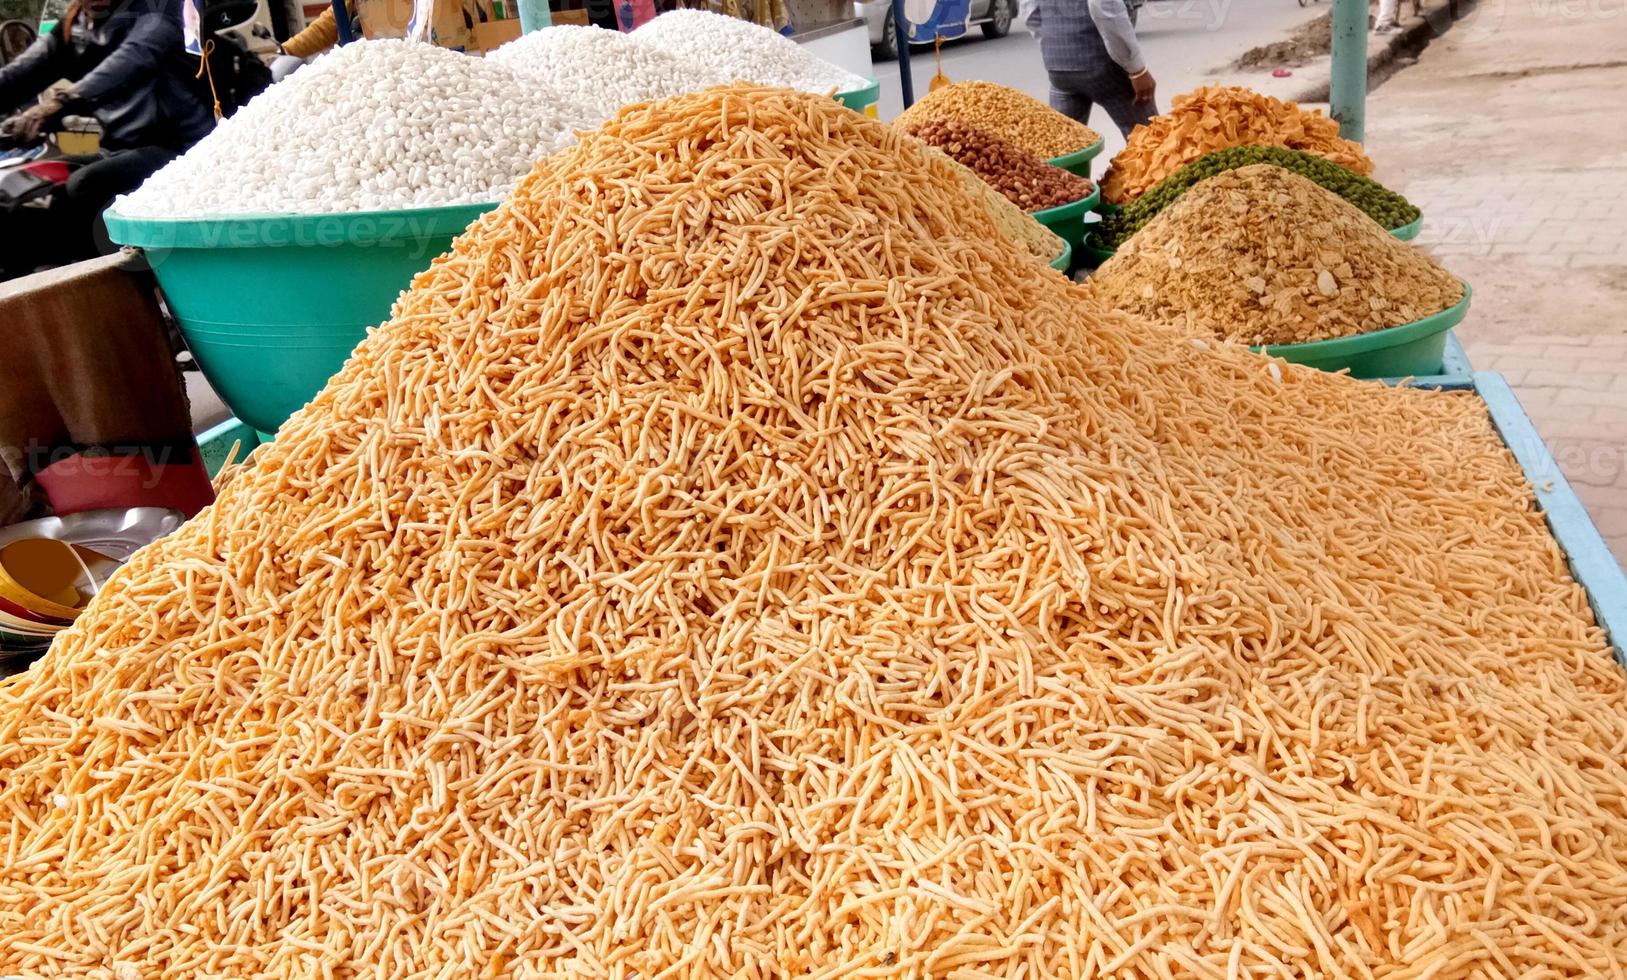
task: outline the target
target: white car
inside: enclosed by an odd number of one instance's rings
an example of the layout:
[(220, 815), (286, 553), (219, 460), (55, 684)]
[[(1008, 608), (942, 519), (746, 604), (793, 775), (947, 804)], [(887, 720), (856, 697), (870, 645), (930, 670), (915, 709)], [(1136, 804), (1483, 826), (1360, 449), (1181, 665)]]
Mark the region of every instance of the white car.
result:
[[(896, 58), (898, 51), (898, 40), (891, 12), (891, 0), (856, 0), (856, 5), (867, 22), (870, 43), (875, 57), (885, 59)], [(997, 38), (1007, 35), (1018, 14), (1018, 0), (970, 0), (967, 26), (980, 25), (984, 37)]]

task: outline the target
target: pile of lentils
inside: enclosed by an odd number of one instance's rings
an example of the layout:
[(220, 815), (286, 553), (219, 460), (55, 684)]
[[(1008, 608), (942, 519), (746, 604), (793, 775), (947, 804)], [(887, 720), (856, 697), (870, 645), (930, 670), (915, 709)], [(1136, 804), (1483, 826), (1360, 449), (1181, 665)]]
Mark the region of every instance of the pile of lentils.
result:
[(1404, 197), (1367, 178), (1316, 154), (1280, 147), (1251, 145), (1234, 147), (1209, 153), (1186, 165), (1116, 212), (1108, 214), (1094, 232), (1096, 245), (1107, 250), (1117, 250), (1123, 242), (1200, 181), (1234, 169), (1259, 164), (1273, 165), (1300, 175), (1348, 201), (1387, 230), (1395, 230), (1417, 221), (1422, 212)]
[(1033, 154), (982, 129), (954, 119), (943, 118), (918, 121), (904, 126), (904, 131), (941, 150), (952, 159), (969, 168), (1012, 203), (1027, 211), (1039, 211), (1080, 200), (1095, 191), (1091, 181), (1050, 164)]

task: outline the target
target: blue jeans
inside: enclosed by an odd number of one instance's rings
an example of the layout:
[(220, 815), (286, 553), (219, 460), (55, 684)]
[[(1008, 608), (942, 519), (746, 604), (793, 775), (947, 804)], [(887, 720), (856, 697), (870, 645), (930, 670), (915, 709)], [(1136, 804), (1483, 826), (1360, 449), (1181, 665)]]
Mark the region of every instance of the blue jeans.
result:
[(1123, 135), (1127, 137), (1133, 128), (1150, 120), (1157, 112), (1155, 102), (1135, 103), (1133, 86), (1123, 69), (1114, 65), (1097, 71), (1048, 71), (1050, 82), (1050, 104), (1054, 109), (1088, 126), (1093, 104), (1102, 106)]

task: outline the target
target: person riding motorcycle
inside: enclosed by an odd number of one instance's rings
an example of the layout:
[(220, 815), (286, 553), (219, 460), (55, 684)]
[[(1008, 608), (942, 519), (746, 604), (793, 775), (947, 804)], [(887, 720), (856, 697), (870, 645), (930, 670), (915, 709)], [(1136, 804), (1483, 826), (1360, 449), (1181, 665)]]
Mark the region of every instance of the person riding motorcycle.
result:
[[(92, 115), (101, 125), (102, 157), (77, 169), (49, 209), (20, 209), (6, 218), (7, 223), (32, 223), (34, 227), (0, 229), (0, 269), (8, 272), (95, 256), (101, 212), (118, 195), (131, 190), (210, 131), (216, 121), (195, 80), (196, 64), (183, 50), (181, 16), (177, 0), (74, 0), (64, 17), (14, 61), (0, 69), (0, 110), (16, 109), (39, 97), (37, 103), (15, 112), (0, 127), (11, 142), (26, 145), (37, 141), (64, 114)], [(61, 80), (70, 83), (64, 88), (52, 88)]]

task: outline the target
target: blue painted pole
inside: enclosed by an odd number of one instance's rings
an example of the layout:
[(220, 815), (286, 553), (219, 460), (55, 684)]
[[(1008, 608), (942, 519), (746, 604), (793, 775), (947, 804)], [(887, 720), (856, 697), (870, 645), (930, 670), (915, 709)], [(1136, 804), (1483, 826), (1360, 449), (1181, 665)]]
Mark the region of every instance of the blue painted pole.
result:
[(1359, 142), (1363, 140), (1365, 124), (1365, 102), (1367, 86), (1367, 28), (1368, 7), (1366, 0), (1334, 0), (1332, 14), (1332, 58), (1330, 92), (1330, 109), (1332, 118), (1338, 122), (1342, 137)]
[(332, 0), (332, 8), (334, 13), (337, 32), (338, 44), (347, 44), (356, 38), (354, 27), (349, 14), (346, 0)]
[(902, 101), (905, 108), (909, 108), (914, 103), (913, 82), (910, 63), (908, 22), (904, 12), (904, 0), (891, 0), (891, 14), (894, 25), (898, 51), (897, 55), (899, 67)]
[(518, 0), (517, 4), (522, 33), (529, 33), (547, 27), (551, 25), (551, 13), (548, 0)]

